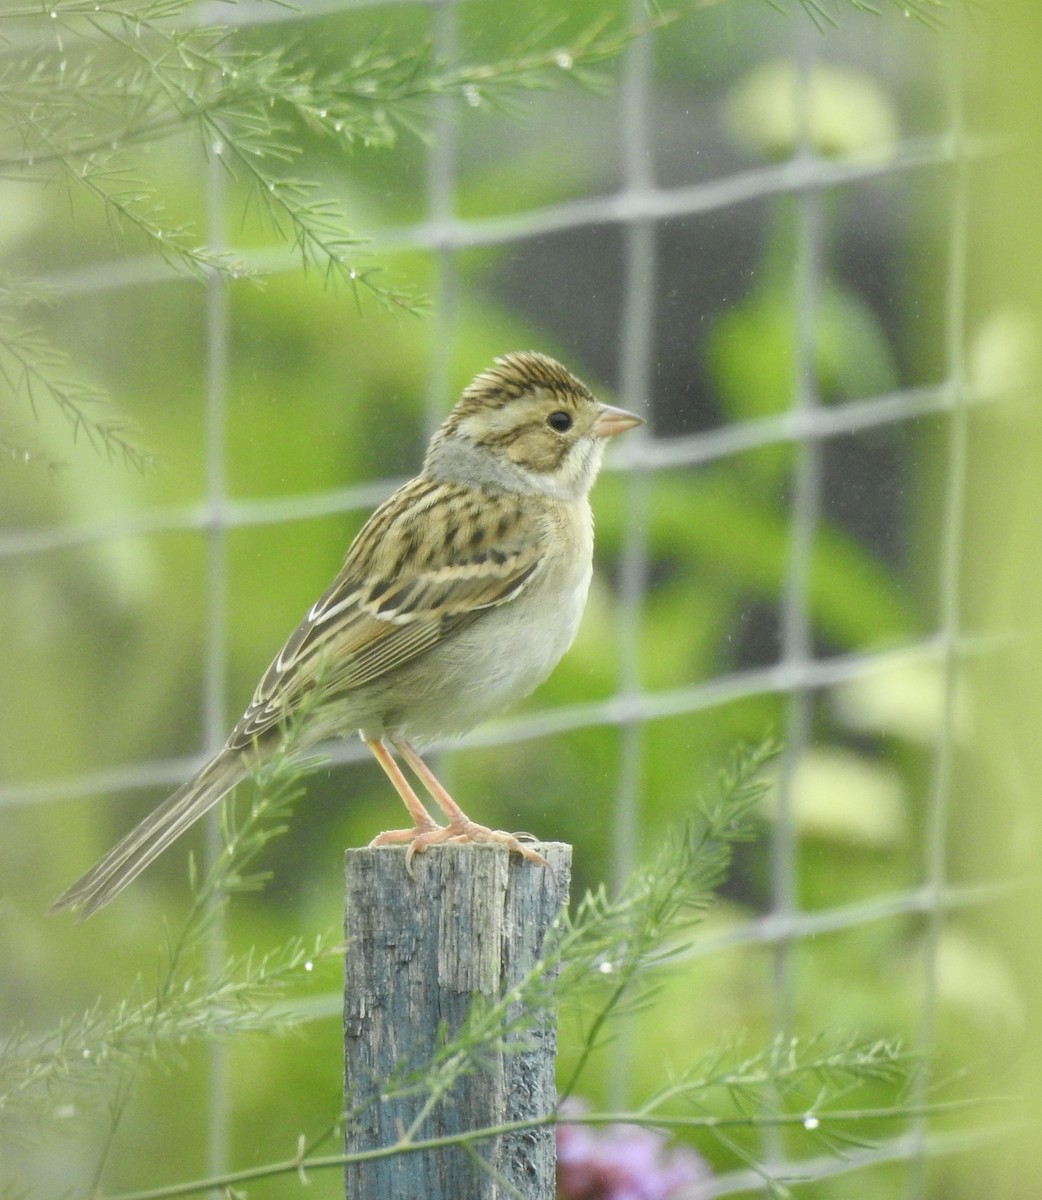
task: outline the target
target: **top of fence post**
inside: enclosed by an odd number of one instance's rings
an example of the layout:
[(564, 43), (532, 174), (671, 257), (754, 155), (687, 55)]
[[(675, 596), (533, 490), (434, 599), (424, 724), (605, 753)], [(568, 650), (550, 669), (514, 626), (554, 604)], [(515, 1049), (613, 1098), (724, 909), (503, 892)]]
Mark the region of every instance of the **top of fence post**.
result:
[[(547, 930), (568, 899), (571, 846), (553, 842), (536, 847), (551, 866), (535, 866), (498, 847), (474, 844), (437, 846), (414, 858), (414, 880), (405, 871), (405, 851), (400, 846), (350, 850), (346, 854), (345, 1052), (346, 1150), (350, 1153), (456, 1135), (549, 1114), (555, 1105), (554, 1068), (556, 1028), (552, 1018), (541, 1018), (507, 1051), (489, 1050), (440, 1097), (421, 1086), (406, 1094), (385, 1087), (405, 1069), (423, 1074), (441, 1044), (459, 1030), (476, 997), (492, 1001), (538, 964)], [(345, 1167), (347, 1200), (517, 1200), (553, 1200), (555, 1184), (555, 1147), (552, 1127), (548, 1126), (425, 1151), (408, 1151)]]

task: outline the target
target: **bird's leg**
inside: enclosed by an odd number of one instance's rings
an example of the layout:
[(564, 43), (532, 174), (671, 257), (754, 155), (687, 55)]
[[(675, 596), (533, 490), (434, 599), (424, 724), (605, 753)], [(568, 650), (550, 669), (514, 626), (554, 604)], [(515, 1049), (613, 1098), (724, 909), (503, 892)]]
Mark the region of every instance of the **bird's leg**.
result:
[(448, 818), (448, 825), (417, 833), (408, 846), (406, 866), (411, 871), (412, 856), (431, 845), (449, 842), (484, 841), (503, 845), (534, 863), (546, 866), (546, 860), (534, 850), (520, 842), (515, 834), (490, 829), (471, 821), (463, 812), (414, 748), (407, 741), (399, 740), (392, 744)]
[(405, 740), (391, 743), (401, 756), (406, 761), (425, 788), (451, 822), (467, 822), (466, 816), (417, 751)]
[[(384, 831), (371, 841), (370, 846), (377, 846), (386, 844), (413, 843), (417, 837), (439, 832), (443, 829), (431, 816), (416, 794), (396, 762), (380, 739), (364, 739), (366, 745), (386, 774), (408, 810), (414, 822), (413, 829)], [(410, 853), (406, 866), (412, 862)]]

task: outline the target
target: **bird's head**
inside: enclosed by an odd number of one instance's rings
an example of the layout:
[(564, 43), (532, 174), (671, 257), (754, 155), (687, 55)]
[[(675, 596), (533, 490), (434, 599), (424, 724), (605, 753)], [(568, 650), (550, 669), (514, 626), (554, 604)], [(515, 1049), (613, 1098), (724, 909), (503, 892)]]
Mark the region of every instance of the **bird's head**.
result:
[(521, 351), (500, 356), (492, 367), (476, 375), (430, 443), (424, 472), (434, 477), (478, 485), (488, 484), (514, 490), (541, 492), (569, 499), (584, 495), (594, 483), (607, 439), (641, 423), (638, 416), (599, 402), (586, 385), (555, 360), (537, 352)]

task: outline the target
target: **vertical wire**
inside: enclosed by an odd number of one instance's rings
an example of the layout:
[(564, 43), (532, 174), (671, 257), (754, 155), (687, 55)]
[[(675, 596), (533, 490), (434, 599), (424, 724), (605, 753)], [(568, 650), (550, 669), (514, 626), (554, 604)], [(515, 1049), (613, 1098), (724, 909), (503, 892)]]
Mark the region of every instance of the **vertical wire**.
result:
[[(203, 657), (203, 732), (206, 754), (214, 754), (224, 741), (227, 705), (228, 547), (226, 452), (226, 412), (229, 347), (229, 301), (226, 283), (214, 272), (209, 273), (205, 286), (205, 390), (204, 461), (206, 524), (207, 589)], [(208, 1051), (208, 1083), (207, 1158), (212, 1175), (224, 1170), (228, 1161), (230, 1084), (228, 1051), (221, 1043), (213, 1042)], [(212, 146), (204, 173), (206, 241), (217, 250), (224, 244), (225, 174), (220, 160), (221, 146)], [(206, 953), (206, 969), (211, 980), (218, 979), (224, 963), (226, 922), (222, 909), (210, 930)], [(204, 858), (208, 869), (222, 850), (220, 806), (205, 816)]]
[[(432, 102), (431, 142), (426, 164), (427, 222), (434, 230), (435, 283), (432, 292), (431, 336), (424, 404), (426, 434), (430, 435), (445, 416), (445, 404), (451, 388), (453, 352), (458, 316), (458, 271), (451, 230), (457, 183), (458, 126), (452, 96), (435, 96)], [(433, 50), (439, 61), (452, 64), (458, 59), (459, 23), (457, 0), (435, 0), (431, 16)], [(438, 749), (432, 757), (432, 764), (451, 793), (454, 781), (453, 756)]]
[[(782, 663), (796, 674), (802, 674), (814, 656), (809, 598), (809, 584), (820, 505), (821, 481), (821, 455), (818, 441), (805, 437), (795, 444), (789, 526), (789, 542), (780, 613), (780, 646)], [(814, 357), (815, 333), (818, 316), (823, 250), (822, 196), (812, 184), (798, 194), (793, 288), (795, 349), (794, 410), (807, 413), (818, 405)], [(785, 752), (782, 759), (777, 818), (772, 845), (771, 876), (772, 910), (775, 916), (790, 918), (796, 908), (796, 851), (791, 792), (792, 774), (810, 739), (811, 703), (807, 690), (798, 687), (790, 695), (786, 720)], [(796, 158), (808, 169), (814, 157), (810, 139), (810, 74), (815, 56), (805, 29), (801, 24), (797, 50), (798, 66), (797, 105), (799, 137)], [(790, 1016), (790, 946), (783, 940), (776, 947), (774, 964), (775, 1020), (780, 1030), (787, 1026)]]
[[(648, 415), (655, 287), (655, 226), (651, 218), (637, 216), (624, 226), (623, 298), (619, 371), (620, 389), (625, 406), (640, 415)], [(626, 516), (620, 558), (617, 642), (619, 653), (618, 696), (630, 710), (641, 689), (640, 635), (648, 572), (647, 533), (648, 475), (631, 469), (624, 478)], [(639, 197), (651, 186), (653, 172), (650, 153), (648, 112), (651, 96), (653, 56), (652, 36), (646, 34), (634, 40), (627, 50), (622, 72), (620, 134), (624, 193), (634, 198), (634, 211), (640, 211)], [(619, 730), (619, 770), (614, 799), (612, 857), (613, 885), (617, 891), (632, 871), (637, 843), (644, 736), (639, 719), (629, 718)], [(628, 1026), (619, 1032), (609, 1085), (610, 1102), (616, 1109), (625, 1107), (632, 1056), (632, 1029)], [(631, 5), (631, 20), (635, 25), (644, 14), (641, 4)], [(644, 437), (642, 429), (630, 436)]]
[[(809, 597), (810, 579), (821, 498), (821, 448), (817, 441), (806, 437), (795, 443), (788, 535), (789, 541), (780, 612), (780, 652), (782, 664), (796, 677), (802, 675), (814, 656)], [(814, 353), (823, 255), (822, 196), (809, 182), (798, 194), (793, 288), (795, 353), (793, 386), (795, 411), (806, 413), (818, 406)], [(770, 855), (771, 916), (787, 928), (797, 908), (797, 849), (792, 796), (794, 771), (811, 742), (812, 699), (805, 686), (797, 685), (789, 695), (785, 719), (784, 748), (779, 771), (777, 804)], [(798, 26), (796, 50), (797, 80), (795, 90), (797, 141), (794, 158), (809, 172), (815, 156), (811, 135), (812, 74), (816, 46), (805, 22)], [(786, 937), (771, 946), (773, 1027), (776, 1036), (784, 1036), (791, 1026), (793, 977), (792, 944)], [(778, 1131), (769, 1129), (764, 1139), (765, 1162), (778, 1162), (782, 1144)]]
[[(432, 331), (425, 409), (429, 433), (442, 421), (446, 396), (451, 386), (452, 350), (458, 314), (458, 273), (450, 230), (455, 201), (458, 139), (458, 127), (454, 114), (454, 100), (448, 96), (438, 96), (433, 99), (431, 145), (427, 160), (427, 220), (435, 229), (436, 280), (433, 294)], [(432, 39), (434, 52), (440, 62), (455, 63), (458, 56), (458, 12), (456, 0), (437, 0), (432, 12)]]
[[(947, 884), (947, 842), (958, 697), (961, 626), (960, 583), (967, 483), (968, 423), (964, 345), (966, 310), (968, 218), (968, 161), (965, 142), (962, 43), (963, 30), (958, 30), (957, 52), (948, 58), (948, 95), (953, 152), (952, 215), (947, 257), (948, 277), (944, 334), (949, 385), (954, 403), (949, 417), (945, 492), (941, 519), (938, 591), (939, 635), (941, 645), (942, 689), (941, 716), (931, 766), (926, 812), (923, 863), (924, 888), (930, 899), (923, 942), (923, 1001), (915, 1043), (922, 1063), (928, 1064), (935, 1036), (938, 989), (937, 975), (939, 947), (944, 925), (944, 894)], [(912, 1127), (915, 1150), (909, 1175), (908, 1196), (912, 1200), (926, 1195), (927, 1119), (918, 1117)], [(910, 1103), (916, 1107), (925, 1100), (929, 1084), (926, 1065), (918, 1074)]]

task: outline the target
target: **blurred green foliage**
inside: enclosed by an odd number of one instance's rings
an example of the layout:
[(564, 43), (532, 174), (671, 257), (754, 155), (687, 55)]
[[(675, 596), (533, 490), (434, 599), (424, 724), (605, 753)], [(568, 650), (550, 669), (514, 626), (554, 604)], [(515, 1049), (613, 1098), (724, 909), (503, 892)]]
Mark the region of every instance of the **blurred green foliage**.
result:
[(988, 1035), (1000, 1037), (1002, 1052), (988, 1074), (992, 1089), (1011, 1101), (996, 1114), (1001, 1131), (988, 1153), (966, 1161), (966, 1184), (999, 1200), (1017, 1200), (1036, 1192), (1042, 1172), (1042, 1082), (1037, 1066), (1042, 1049), (1042, 965), (1038, 950), (1038, 915), (1042, 908), (1042, 826), (1039, 819), (1042, 784), (1040, 677), (1040, 577), (1039, 530), (1042, 519), (1042, 409), (1039, 368), (1042, 339), (1042, 281), (1037, 266), (1042, 245), (1033, 207), (1042, 165), (1042, 137), (1033, 116), (1042, 100), (1042, 84), (1036, 66), (1042, 47), (1042, 11), (1027, 0), (1008, 5), (993, 31), (995, 71), (970, 108), (971, 127), (999, 129), (1009, 137), (1007, 153), (969, 175), (971, 283), (966, 368), (979, 394), (992, 400), (967, 416), (967, 567), (960, 596), (964, 621), (987, 649), (969, 661), (964, 673), (966, 707), (973, 717), (975, 737), (970, 752), (956, 760), (953, 781), (953, 855), (961, 871), (978, 878), (1000, 877), (1007, 885), (995, 904), (973, 916), (973, 938), (988, 943), (995, 973), (1000, 968), (1017, 1010)]
[[(224, 228), (209, 233), (238, 253), (284, 264), (265, 281), (210, 285), (144, 270), (145, 281), (118, 282), (142, 247), (130, 236), (126, 264), (114, 263), (105, 213), (47, 181), (0, 182), (0, 248), (6, 260), (66, 284), (38, 321), (84, 375), (109, 391), (141, 427), (161, 466), (142, 475), (69, 440), (61, 415), (41, 403), (30, 424), (44, 458), (65, 460), (63, 471), (6, 467), (0, 475), (0, 637), (5, 720), (0, 723), (0, 944), (6, 968), (0, 1022), (44, 1026), (150, 973), (152, 948), (185, 903), (184, 851), (171, 852), (125, 899), (81, 929), (42, 920), (46, 903), (185, 773), (204, 748), (208, 686), (234, 721), (272, 652), (330, 576), (373, 503), (339, 493), (369, 484), (381, 492), (416, 469), (431, 427), (472, 374), (505, 349), (535, 347), (561, 357), (609, 401), (618, 375), (616, 308), (623, 281), (556, 321), (561, 291), (601, 266), (583, 241), (470, 246), (455, 256), (419, 248), (372, 251), (387, 279), (435, 298), (433, 320), (385, 310), (290, 266), (240, 180), (224, 179)], [(606, 473), (595, 490), (598, 570), (580, 638), (551, 680), (516, 713), (586, 705), (615, 695), (628, 646), (636, 645), (640, 686), (658, 706), (637, 735), (638, 846), (618, 847), (614, 814), (621, 762), (635, 747), (614, 724), (583, 723), (565, 734), (445, 752), (445, 773), (478, 819), (575, 843), (576, 891), (611, 878), (613, 855), (646, 857), (688, 811), (705, 771), (739, 739), (786, 731), (789, 708), (779, 675), (793, 547), (792, 501), (801, 448), (780, 438), (699, 466)], [(784, 417), (796, 401), (801, 373), (828, 407), (942, 381), (951, 365), (937, 343), (947, 300), (947, 180), (925, 171), (892, 187), (837, 187), (827, 194), (809, 365), (801, 361), (798, 200), (782, 196), (750, 217), (742, 206), (663, 227), (657, 252), (664, 276), (679, 262), (690, 290), (657, 320), (650, 434), (667, 448), (677, 431)], [(953, 915), (934, 960), (926, 920), (904, 912), (790, 946), (788, 996), (777, 993), (783, 941), (681, 956), (653, 1006), (636, 1018), (619, 1052), (593, 1064), (601, 1101), (621, 1085), (609, 1059), (626, 1062), (625, 1094), (632, 1101), (727, 1036), (762, 1046), (786, 1009), (793, 1029), (918, 1037), (926, 1004), (937, 1001), (933, 1043), (944, 1074), (1017, 1024), (1018, 993), (976, 928)], [(798, 905), (809, 912), (880, 900), (924, 883), (933, 749), (943, 726), (940, 664), (896, 656), (864, 679), (810, 693), (810, 749), (793, 776), (786, 807), (795, 826)], [(807, 630), (820, 657), (906, 648), (935, 630), (939, 531), (920, 515), (938, 507), (945, 472), (922, 463), (943, 437), (924, 421), (822, 440), (823, 496), (805, 583)], [(752, 68), (807, 43), (802, 21), (757, 5), (718, 4), (656, 33), (647, 150), (660, 183), (689, 184), (754, 169), (794, 151), (750, 127), (738, 146), (732, 128), (750, 102), (787, 119), (784, 79)], [(605, 66), (603, 91), (519, 92), (508, 106), (456, 104), (449, 119), (458, 152), (450, 205), (461, 218), (493, 218), (614, 192), (623, 177), (616, 71)], [(812, 50), (833, 63), (815, 82), (814, 99), (832, 115), (819, 154), (887, 153), (888, 138), (944, 132), (949, 115), (942, 83), (954, 36), (851, 10)], [(268, 851), (273, 885), (233, 909), (228, 948), (271, 945), (340, 920), (340, 850), (397, 821), (396, 802), (373, 766), (349, 763), (315, 774), (288, 836)], [(302, 985), (327, 1014), (290, 1041), (253, 1041), (229, 1050), (231, 1160), (290, 1153), (300, 1133), (323, 1127), (338, 1104), (340, 1060), (334, 979)], [(181, 1069), (154, 1072), (137, 1090), (104, 1179), (108, 1191), (200, 1175), (206, 1167), (206, 1054), (189, 1049)], [(298, 123), (301, 171), (309, 171), (362, 229), (402, 228), (427, 216), (429, 144), (406, 132), (391, 146), (345, 150)], [(301, 60), (320, 70), (350, 47), (406, 55), (432, 36), (432, 8), (403, 3), (245, 29), (244, 42), (264, 50), (291, 36)], [(8, 1160), (37, 1194), (82, 1193), (97, 1160), (106, 1096), (89, 1094), (77, 1118), (56, 1119), (55, 1143), (12, 1147)], [(746, 847), (703, 936), (726, 940), (772, 905), (771, 835), (778, 808), (766, 808), (759, 841)], [(502, 59), (543, 27), (539, 4), (462, 3), (454, 36), (465, 62)], [(185, 136), (140, 153), (172, 216), (204, 226), (206, 193), (220, 173)], [(897, 1164), (800, 1188), (805, 1197), (904, 1196), (914, 1167)], [(553, 50), (606, 15), (621, 26), (626, 13), (600, 0), (584, 0), (537, 43)], [(126, 793), (78, 784), (79, 774), (158, 761), (157, 786)], [(617, 599), (636, 511), (648, 585), (636, 608)], [(227, 367), (209, 404), (211, 337), (227, 304)], [(694, 690), (720, 676), (740, 682), (714, 703)], [(950, 1200), (976, 1194), (945, 1176), (928, 1194)], [(719, 247), (712, 257), (688, 262), (688, 235)], [(431, 130), (427, 99), (409, 106), (408, 124)], [(204, 663), (216, 637), (221, 679), (206, 681)], [(256, 1196), (290, 1195), (295, 1180), (257, 1186)], [(336, 1195), (336, 1177), (314, 1178), (311, 1192)], [(871, 111), (853, 101), (872, 71)], [(212, 527), (229, 510), (241, 518), (226, 536)], [(740, 1161), (703, 1144), (721, 1171)], [(577, 1053), (564, 1031), (562, 1065)]]

